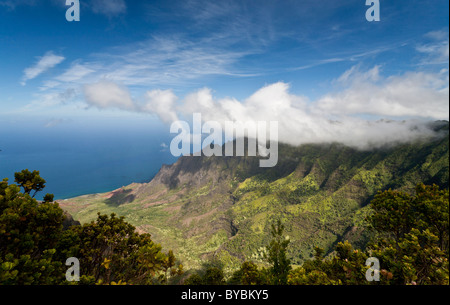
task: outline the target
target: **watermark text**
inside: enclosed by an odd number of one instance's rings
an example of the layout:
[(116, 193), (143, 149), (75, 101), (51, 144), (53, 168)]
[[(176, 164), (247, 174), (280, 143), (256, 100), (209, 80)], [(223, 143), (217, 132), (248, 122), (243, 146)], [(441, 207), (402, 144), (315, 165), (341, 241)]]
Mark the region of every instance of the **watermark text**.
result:
[(69, 22), (76, 21), (80, 21), (80, 4), (79, 0), (66, 0), (66, 6), (70, 6), (66, 12), (66, 20)]
[[(241, 122), (225, 121), (223, 125), (216, 121), (208, 121), (202, 124), (201, 113), (194, 113), (192, 133), (188, 122), (184, 121), (177, 121), (173, 123), (170, 128), (171, 133), (179, 133), (173, 139), (170, 145), (170, 150), (173, 156), (177, 157), (184, 155), (201, 156), (202, 154), (208, 157), (213, 156), (260, 156), (268, 159), (260, 159), (260, 167), (274, 167), (278, 162), (278, 121), (257, 121)], [(229, 140), (224, 145), (224, 152), (221, 146), (224, 138)], [(247, 140), (247, 154), (245, 154), (245, 143)], [(202, 142), (203, 135), (208, 135)], [(228, 139), (236, 139), (232, 142)]]

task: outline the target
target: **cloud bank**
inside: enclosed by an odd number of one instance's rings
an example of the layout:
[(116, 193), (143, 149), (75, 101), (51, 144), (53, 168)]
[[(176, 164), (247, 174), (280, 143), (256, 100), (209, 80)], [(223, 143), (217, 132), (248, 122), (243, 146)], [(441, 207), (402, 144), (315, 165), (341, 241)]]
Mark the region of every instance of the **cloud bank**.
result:
[(341, 75), (335, 82), (336, 89), (314, 101), (302, 96), (291, 94), (289, 84), (282, 82), (273, 83), (260, 89), (244, 100), (240, 101), (233, 98), (216, 99), (211, 89), (205, 88), (195, 91), (180, 99), (170, 90), (157, 90), (147, 91), (141, 99), (132, 99), (126, 88), (110, 83), (101, 82), (85, 88), (86, 103), (101, 109), (114, 108), (131, 111), (155, 114), (163, 121), (169, 124), (177, 120), (192, 118), (192, 113), (201, 113), (203, 121), (218, 121), (224, 126), (225, 121), (279, 121), (279, 141), (297, 146), (306, 143), (338, 142), (354, 147), (365, 149), (395, 143), (403, 143), (432, 134), (425, 124), (431, 120), (449, 120), (449, 100), (448, 70), (437, 73), (411, 72), (385, 78), (381, 76), (379, 65), (363, 72), (358, 66), (354, 66)]

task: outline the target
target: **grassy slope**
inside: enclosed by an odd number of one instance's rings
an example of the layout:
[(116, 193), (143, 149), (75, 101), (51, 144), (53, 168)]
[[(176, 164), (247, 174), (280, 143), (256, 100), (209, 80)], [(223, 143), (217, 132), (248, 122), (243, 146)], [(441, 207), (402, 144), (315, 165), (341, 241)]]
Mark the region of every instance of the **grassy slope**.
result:
[(367, 233), (364, 229), (364, 218), (368, 212), (367, 204), (379, 190), (390, 188), (411, 191), (418, 182), (435, 183), (448, 188), (449, 157), (448, 136), (438, 141), (405, 145), (373, 151), (359, 151), (336, 144), (328, 145), (304, 145), (300, 147), (280, 146), (280, 159), (277, 167), (270, 169), (260, 169), (257, 158), (183, 157), (175, 165), (163, 167), (159, 174), (149, 184), (133, 184), (110, 193), (83, 196), (60, 202), (61, 206), (82, 223), (95, 219), (97, 212), (105, 214), (114, 213), (125, 216), (126, 220), (143, 232), (148, 232), (167, 249), (173, 249), (187, 269), (199, 267), (203, 259), (215, 256), (225, 262), (228, 269), (234, 269), (244, 258), (263, 263), (264, 246), (268, 243), (270, 223), (277, 219), (282, 219), (291, 242), (289, 254), (295, 264), (301, 264), (304, 259), (310, 257), (315, 246), (319, 246), (329, 251), (339, 240), (348, 239), (362, 248), (367, 240)]

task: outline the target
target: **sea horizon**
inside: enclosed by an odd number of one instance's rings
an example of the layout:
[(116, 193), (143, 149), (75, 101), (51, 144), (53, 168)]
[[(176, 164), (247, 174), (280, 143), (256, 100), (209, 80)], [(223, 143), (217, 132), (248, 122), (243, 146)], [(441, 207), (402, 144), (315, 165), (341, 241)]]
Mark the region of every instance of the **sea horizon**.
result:
[[(153, 132), (148, 128), (131, 127), (126, 130), (120, 126), (98, 129), (81, 128), (76, 124), (68, 124), (68, 126), (57, 126), (50, 128), (36, 124), (30, 124), (28, 128), (8, 132), (0, 140), (0, 179), (8, 178), (10, 184), (14, 184), (14, 173), (26, 169), (31, 171), (36, 170), (40, 171), (40, 176), (46, 180), (46, 187), (36, 195), (36, 199), (41, 200), (46, 193), (54, 194), (56, 200), (62, 200), (83, 195), (107, 192), (134, 183), (140, 183), (149, 182), (157, 173), (163, 164), (170, 164), (175, 162), (177, 158), (173, 157), (164, 145), (170, 138), (170, 133)], [(28, 131), (33, 129), (33, 135)]]

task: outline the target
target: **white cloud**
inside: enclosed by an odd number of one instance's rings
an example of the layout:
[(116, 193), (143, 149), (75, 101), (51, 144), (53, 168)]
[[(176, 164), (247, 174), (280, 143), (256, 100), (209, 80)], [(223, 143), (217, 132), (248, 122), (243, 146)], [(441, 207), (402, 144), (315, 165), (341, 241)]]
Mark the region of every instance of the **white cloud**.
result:
[(175, 103), (177, 99), (176, 95), (172, 91), (168, 90), (154, 90), (146, 92), (144, 99), (145, 103), (140, 106), (141, 111), (150, 113), (154, 113), (158, 115), (161, 120), (167, 123), (173, 122), (178, 120), (177, 114), (174, 110)]
[[(219, 75), (232, 75), (240, 77), (248, 76), (242, 71), (234, 71), (233, 64), (246, 54), (223, 49), (214, 43), (195, 42), (175, 37), (153, 37), (152, 39), (142, 42), (115, 48), (113, 52), (97, 54), (92, 54), (89, 60), (77, 60), (71, 63), (70, 67), (56, 77), (45, 79), (39, 89), (46, 94), (52, 94), (56, 97), (58, 92), (71, 89), (84, 93), (84, 98), (88, 105), (106, 109), (110, 106), (126, 110), (149, 112), (151, 108), (165, 120), (172, 120), (176, 117), (175, 113), (165, 109), (157, 103), (152, 101), (163, 98), (168, 104), (175, 97), (162, 90), (147, 93), (139, 105), (132, 103), (127, 87), (142, 92), (150, 85), (166, 87), (171, 86), (183, 87), (200, 81), (204, 78)], [(108, 86), (114, 88), (112, 92), (98, 93)], [(113, 97), (113, 92), (118, 92), (120, 97)], [(121, 84), (120, 89), (111, 84)], [(83, 98), (83, 93), (78, 97)], [(105, 85), (106, 81), (110, 85)]]
[(24, 76), (23, 76), (21, 84), (25, 85), (27, 81), (35, 78), (41, 74), (61, 63), (65, 58), (62, 56), (55, 55), (53, 52), (49, 51), (44, 56), (39, 58), (35, 65), (24, 70)]
[(84, 65), (76, 63), (70, 68), (65, 72), (59, 76), (55, 78), (57, 81), (64, 82), (73, 82), (78, 81), (82, 79), (86, 76), (96, 71)]
[(40, 87), (40, 91), (43, 91), (57, 87), (61, 84), (61, 82), (53, 80), (48, 80), (44, 81), (42, 86)]
[(79, 86), (105, 79), (128, 86), (138, 86), (147, 87), (150, 83), (154, 86), (182, 86), (196, 82), (205, 77), (221, 75), (231, 75), (239, 77), (245, 77), (249, 75), (242, 71), (235, 70), (233, 66), (238, 60), (247, 54), (223, 49), (214, 43), (194, 42), (174, 37), (154, 37), (147, 41), (116, 48), (114, 52), (91, 55), (91, 60), (76, 61), (72, 63), (71, 67), (62, 74), (46, 81), (42, 89), (55, 89)]
[(218, 46), (213, 42), (195, 42), (175, 37), (153, 37), (151, 40), (124, 48), (119, 54), (100, 54), (99, 56), (103, 62), (105, 59), (109, 62), (108, 66), (104, 66), (101, 73), (106, 77), (129, 85), (146, 85), (150, 84), (171, 85), (185, 84), (203, 77), (219, 75), (245, 75), (239, 71), (234, 71), (233, 64), (246, 55), (245, 53), (227, 50)]
[[(146, 93), (141, 103), (131, 100), (128, 94), (110, 84), (101, 86), (93, 92), (106, 91), (97, 98), (93, 98), (89, 91), (85, 92), (87, 101), (103, 108), (113, 107), (140, 112), (157, 114), (164, 122), (171, 123), (181, 118), (189, 118), (195, 112), (202, 113), (202, 121), (218, 121), (223, 127), (226, 121), (256, 122), (261, 121), (278, 121), (280, 142), (296, 145), (307, 143), (340, 142), (353, 147), (370, 148), (387, 144), (410, 141), (432, 133), (425, 124), (430, 119), (448, 119), (448, 80), (448, 72), (435, 74), (418, 72), (407, 73), (399, 76), (384, 78), (380, 75), (380, 67), (375, 67), (367, 71), (362, 71), (355, 66), (335, 81), (343, 87), (341, 91), (330, 93), (313, 102), (304, 97), (291, 94), (289, 84), (280, 82), (265, 86), (243, 101), (239, 101), (233, 98), (215, 99), (210, 88), (204, 88), (188, 95), (179, 102), (171, 90), (153, 90)], [(361, 114), (369, 115), (372, 119), (364, 118)]]
[[(449, 119), (449, 98), (448, 69), (436, 73), (428, 72), (409, 72), (399, 75), (384, 77), (380, 65), (363, 71), (359, 66), (355, 66), (345, 72), (333, 82), (335, 89), (312, 102), (307, 97), (291, 94), (289, 83), (279, 82), (265, 86), (243, 100), (232, 98), (216, 99), (211, 88), (203, 88), (191, 93), (180, 99), (170, 90), (150, 90), (138, 98), (133, 98), (125, 85), (121, 85), (109, 78), (83, 86), (84, 101), (89, 105), (101, 109), (114, 108), (134, 112), (155, 114), (163, 121), (169, 124), (180, 119), (189, 119), (195, 111), (201, 113), (203, 121), (219, 121), (222, 125), (226, 121), (279, 121), (279, 141), (295, 145), (307, 143), (339, 142), (355, 147), (366, 148), (399, 142), (406, 142), (431, 133), (423, 123), (430, 120)], [(81, 66), (73, 65), (73, 71), (88, 71)], [(52, 96), (47, 102), (52, 103), (57, 98), (61, 100), (61, 96)], [(71, 92), (71, 99), (75, 93)]]
[(96, 107), (100, 109), (112, 108), (116, 108), (124, 110), (134, 110), (135, 106), (133, 102), (130, 94), (127, 88), (119, 85), (113, 82), (107, 81), (101, 81), (96, 83), (84, 86), (84, 94), (86, 102), (90, 105)]
[(72, 89), (68, 89), (60, 92), (52, 92), (41, 94), (37, 94), (37, 97), (29, 103), (20, 109), (20, 110), (28, 112), (48, 111), (49, 108), (53, 108), (57, 106), (63, 105), (67, 105), (69, 101), (73, 101), (77, 94), (76, 90)]
[(306, 143), (340, 142), (350, 146), (365, 148), (400, 142), (406, 142), (431, 133), (424, 123), (432, 119), (449, 119), (449, 107), (448, 70), (437, 73), (412, 72), (390, 77), (383, 77), (378, 66), (363, 72), (356, 66), (343, 73), (335, 82), (341, 88), (335, 92), (331, 92), (312, 102), (305, 97), (291, 94), (289, 84), (280, 82), (265, 86), (243, 101), (239, 101), (233, 98), (215, 99), (210, 88), (203, 88), (186, 96), (181, 102), (176, 103), (177, 97), (170, 91), (155, 90), (147, 92), (144, 98), (145, 104), (139, 106), (136, 102), (134, 107), (126, 107), (135, 111), (155, 113), (164, 121), (170, 123), (181, 117), (187, 118), (196, 112), (201, 113), (203, 121), (217, 121), (224, 125), (225, 121), (279, 121), (279, 141), (295, 145)]
[[(346, 113), (336, 107), (322, 108), (320, 101), (310, 102), (304, 97), (289, 94), (289, 85), (281, 82), (263, 87), (241, 103), (234, 99), (227, 99), (215, 100), (209, 89), (202, 89), (186, 97), (177, 110), (181, 113), (188, 115), (194, 112), (200, 112), (204, 121), (217, 120), (223, 125), (225, 121), (240, 121), (244, 122), (253, 121), (278, 121), (279, 127), (279, 138), (281, 142), (297, 145), (305, 143), (340, 142), (354, 147), (367, 148), (397, 142), (406, 142), (430, 133), (429, 129), (418, 120), (375, 120), (370, 121), (361, 117), (350, 111)], [(448, 105), (436, 103), (437, 108), (443, 112)], [(436, 118), (443, 118), (439, 112), (435, 111)], [(359, 107), (364, 108), (365, 103), (363, 98)], [(375, 77), (374, 71), (369, 71), (368, 75)], [(388, 114), (384, 114), (396, 118), (395, 114)], [(423, 113), (423, 117), (428, 117), (428, 113)], [(412, 113), (420, 117), (420, 113)], [(405, 115), (408, 111), (400, 114)]]
[(397, 76), (391, 76), (383, 80), (379, 74), (379, 66), (363, 73), (354, 67), (343, 74), (339, 81), (347, 86), (340, 91), (333, 93), (328, 93), (317, 101), (317, 108), (323, 112), (338, 115), (356, 115), (361, 114), (374, 115), (384, 117), (401, 117), (405, 116), (441, 119), (447, 119), (449, 108), (448, 101), (449, 97), (448, 74), (444, 71), (440, 73), (412, 72)]
[(425, 36), (429, 41), (428, 43), (424, 43), (417, 46), (416, 50), (426, 56), (420, 62), (421, 65), (433, 65), (446, 64), (448, 67), (449, 59), (449, 38), (448, 31), (435, 31), (427, 33)]

